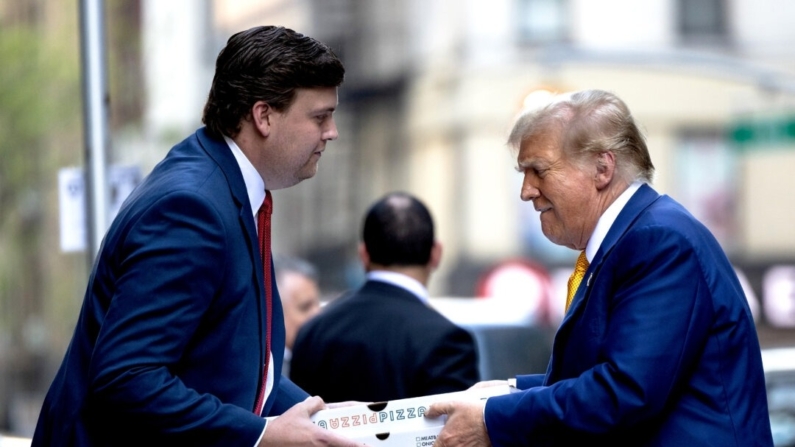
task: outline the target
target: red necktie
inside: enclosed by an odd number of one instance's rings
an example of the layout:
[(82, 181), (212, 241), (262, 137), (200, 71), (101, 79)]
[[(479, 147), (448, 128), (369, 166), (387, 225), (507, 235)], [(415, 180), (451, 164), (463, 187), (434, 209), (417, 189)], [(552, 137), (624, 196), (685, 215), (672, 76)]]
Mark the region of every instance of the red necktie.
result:
[(271, 256), (271, 245), (270, 236), (271, 232), (272, 196), (269, 191), (266, 191), (266, 196), (262, 205), (258, 213), (258, 230), (260, 254), (264, 271), (265, 304), (266, 320), (266, 332), (265, 337), (266, 343), (265, 360), (262, 377), (253, 412), (260, 414), (265, 394), (271, 348), (270, 350), (271, 330), (272, 299)]

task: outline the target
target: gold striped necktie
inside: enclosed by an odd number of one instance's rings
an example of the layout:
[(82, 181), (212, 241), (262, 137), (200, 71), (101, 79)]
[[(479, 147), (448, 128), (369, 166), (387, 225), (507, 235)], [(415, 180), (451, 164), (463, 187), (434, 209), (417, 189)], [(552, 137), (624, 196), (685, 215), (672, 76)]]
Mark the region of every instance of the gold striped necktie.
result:
[(589, 266), (589, 264), (584, 249), (577, 259), (574, 271), (571, 275), (568, 282), (568, 289), (565, 310), (567, 313), (574, 296)]

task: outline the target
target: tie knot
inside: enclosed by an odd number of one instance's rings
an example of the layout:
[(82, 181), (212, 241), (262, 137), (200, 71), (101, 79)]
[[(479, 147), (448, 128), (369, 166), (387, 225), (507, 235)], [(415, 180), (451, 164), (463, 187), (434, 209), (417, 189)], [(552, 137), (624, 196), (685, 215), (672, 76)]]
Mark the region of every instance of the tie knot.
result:
[(271, 215), (272, 213), (273, 205), (272, 196), (270, 192), (266, 190), (266, 195), (264, 200), (259, 210), (259, 213), (263, 213), (266, 215)]
[(588, 268), (589, 264), (586, 254), (584, 249), (578, 257), (575, 266), (575, 270), (578, 274), (583, 275)]

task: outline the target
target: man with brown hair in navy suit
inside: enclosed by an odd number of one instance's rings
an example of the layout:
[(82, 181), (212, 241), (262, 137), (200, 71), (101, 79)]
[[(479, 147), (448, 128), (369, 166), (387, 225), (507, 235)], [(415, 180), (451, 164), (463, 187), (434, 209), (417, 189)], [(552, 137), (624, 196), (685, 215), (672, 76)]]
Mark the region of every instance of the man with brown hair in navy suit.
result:
[[(269, 260), (267, 218), (259, 211), (270, 191), (289, 187), (314, 175), (327, 142), (338, 137), (333, 115), (337, 105), (337, 89), (345, 77), (342, 63), (326, 45), (283, 27), (261, 26), (233, 35), (217, 57), (216, 70), (202, 120), (207, 125), (176, 145), (126, 201), (106, 235), (92, 272), (72, 341), (45, 400), (33, 439), (33, 446), (272, 446), (333, 445), (351, 447), (355, 444), (311, 423), (309, 416), (325, 406), (321, 399), (311, 397), (280, 375), (285, 336), (280, 301)], [(263, 417), (282, 414), (268, 423)]]

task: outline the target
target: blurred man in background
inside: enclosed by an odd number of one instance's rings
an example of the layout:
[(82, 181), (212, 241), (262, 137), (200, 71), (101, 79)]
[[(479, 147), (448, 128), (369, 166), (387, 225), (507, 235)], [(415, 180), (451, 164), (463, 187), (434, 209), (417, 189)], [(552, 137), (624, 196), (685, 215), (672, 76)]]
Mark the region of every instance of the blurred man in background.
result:
[(311, 394), (316, 394), (329, 401), (382, 401), (464, 390), (478, 381), (476, 348), (472, 336), (429, 307), (427, 285), (432, 273), (441, 261), (442, 246), (435, 240), (433, 220), (428, 210), (419, 200), (405, 193), (391, 193), (375, 203), (365, 217), (359, 255), (367, 275), (367, 281), (360, 289), (329, 304), (300, 330), (294, 348), (290, 377)]
[(760, 349), (751, 312), (730, 262), (710, 232), (672, 198), (656, 193), (649, 185), (654, 169), (644, 140), (623, 100), (604, 91), (583, 91), (559, 96), (545, 107), (524, 114), (515, 124), (508, 142), (518, 150), (518, 168), (524, 178), (520, 197), (539, 210), (543, 234), (553, 242), (581, 252), (568, 286), (567, 313), (555, 337), (551, 361), (546, 373), (516, 377), (516, 385), (524, 391), (491, 398), (481, 403), (442, 403), (430, 406), (427, 416), (449, 415), (436, 443), (445, 447), (474, 446), (563, 446), (586, 445), (676, 446), (772, 446), (772, 441)]
[(294, 342), (299, 329), (311, 318), (317, 314), (320, 309), (320, 293), (318, 284), (319, 278), (317, 270), (314, 265), (303, 259), (286, 256), (276, 256), (274, 262), (275, 276), (279, 291), (284, 312), (285, 332), (285, 349), (282, 370), (284, 376), (289, 377), (290, 365)]

